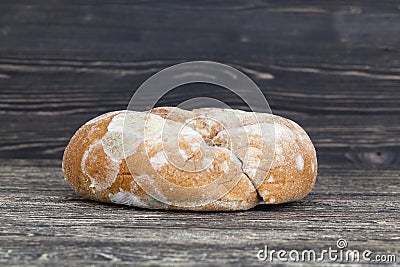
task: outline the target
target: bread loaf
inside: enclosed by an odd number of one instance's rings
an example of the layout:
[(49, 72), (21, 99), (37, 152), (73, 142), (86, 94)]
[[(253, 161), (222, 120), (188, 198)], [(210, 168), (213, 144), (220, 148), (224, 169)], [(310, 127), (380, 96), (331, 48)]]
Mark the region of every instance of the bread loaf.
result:
[(299, 200), (310, 192), (315, 182), (317, 171), (317, 161), (315, 149), (309, 137), (301, 127), (292, 121), (275, 115), (226, 109), (206, 108), (189, 111), (171, 107), (154, 108), (148, 112), (118, 111), (107, 113), (93, 119), (82, 126), (71, 139), (65, 151), (63, 159), (63, 169), (66, 179), (79, 195), (93, 200), (153, 209), (188, 210), (244, 210), (252, 208), (261, 202), (273, 204)]

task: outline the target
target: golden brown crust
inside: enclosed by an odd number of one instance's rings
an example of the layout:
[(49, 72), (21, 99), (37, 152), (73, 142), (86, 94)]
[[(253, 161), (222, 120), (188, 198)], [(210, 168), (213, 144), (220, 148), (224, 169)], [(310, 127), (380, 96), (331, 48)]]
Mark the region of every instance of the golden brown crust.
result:
[[(276, 115), (259, 113), (239, 112), (209, 108), (193, 110), (194, 114), (206, 116), (217, 116), (220, 121), (225, 124), (227, 129), (219, 132), (214, 136), (213, 143), (221, 146), (230, 147), (234, 152), (243, 162), (243, 168), (248, 177), (252, 180), (257, 189), (258, 194), (267, 204), (276, 204), (298, 200), (307, 195), (312, 189), (315, 183), (317, 172), (317, 159), (315, 149), (310, 139), (304, 130), (296, 123), (288, 119)], [(224, 112), (228, 112), (235, 115), (239, 118), (235, 123), (229, 122), (224, 122), (232, 117), (221, 114)], [(253, 157), (259, 157), (259, 161), (255, 165), (254, 160), (249, 160), (249, 154), (258, 154)]]
[[(91, 145), (99, 141), (103, 135), (107, 132), (107, 126), (113, 117), (120, 112), (109, 112), (111, 113), (104, 114), (88, 122), (79, 129), (71, 139), (65, 150), (63, 157), (63, 163), (62, 165), (65, 178), (76, 191), (83, 196), (95, 200), (102, 200), (102, 197), (97, 194), (93, 194), (93, 190), (89, 190), (91, 182), (88, 176), (83, 173), (81, 166), (84, 153), (88, 150)], [(103, 163), (101, 162), (96, 163), (100, 168)]]
[[(309, 193), (314, 185), (317, 171), (317, 162), (315, 150), (310, 139), (301, 127), (289, 120), (281, 117), (266, 114), (208, 108), (189, 111), (168, 107), (152, 109), (147, 115), (142, 112), (118, 111), (105, 114), (96, 118), (82, 126), (71, 139), (65, 151), (63, 159), (63, 171), (68, 182), (80, 195), (93, 200), (130, 205), (145, 208), (183, 210), (243, 210), (251, 208), (258, 204), (262, 198), (267, 203), (281, 203), (300, 199)], [(123, 140), (128, 140), (128, 145), (122, 142), (124, 120), (128, 126), (133, 126), (134, 131), (128, 131)], [(143, 133), (149, 129), (150, 134), (144, 138)], [(219, 186), (211, 187), (216, 181)], [(133, 113), (131, 117), (127, 115)]]

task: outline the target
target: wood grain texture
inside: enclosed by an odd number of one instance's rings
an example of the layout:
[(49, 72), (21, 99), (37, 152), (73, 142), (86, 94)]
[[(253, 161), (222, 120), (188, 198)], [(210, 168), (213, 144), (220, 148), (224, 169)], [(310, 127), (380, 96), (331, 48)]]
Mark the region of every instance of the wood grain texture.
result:
[[(261, 1), (202, 1), (194, 4), (184, 1), (60, 1), (15, 1), (0, 1), (0, 238), (0, 265), (132, 265), (267, 265), (256, 260), (256, 252), (267, 243), (277, 249), (321, 249), (333, 246), (338, 238), (346, 238), (352, 248), (369, 249), (377, 253), (398, 253), (400, 244), (399, 224), (400, 118), (400, 6), (398, 1)], [(125, 109), (136, 88), (153, 74), (166, 67), (191, 60), (209, 60), (228, 64), (242, 71), (255, 81), (267, 98), (274, 113), (295, 120), (306, 129), (315, 144), (321, 166), (315, 190), (303, 201), (279, 206), (261, 206), (247, 212), (227, 213), (203, 213), (150, 211), (91, 202), (78, 197), (63, 180), (60, 161), (64, 148), (76, 129), (89, 119), (108, 111)], [(209, 86), (194, 86), (175, 90), (161, 99), (158, 105), (176, 105), (199, 94), (220, 99), (235, 108), (244, 108), (243, 103), (230, 94)]]
[(400, 251), (398, 214), (400, 189), (399, 169), (383, 170), (344, 169), (339, 165), (321, 166), (316, 186), (311, 194), (303, 200), (295, 203), (269, 206), (261, 205), (249, 211), (239, 212), (177, 212), (144, 210), (136, 208), (97, 203), (78, 197), (64, 180), (58, 160), (13, 160), (2, 160), (0, 164), (2, 186), (0, 190), (0, 264), (16, 263), (27, 265), (41, 264), (51, 266), (62, 264), (72, 265), (83, 264), (87, 265), (114, 263), (125, 264), (185, 266), (190, 265), (234, 265), (257, 266), (267, 264), (257, 260), (256, 253), (266, 245), (276, 249), (299, 250), (308, 249), (321, 250), (330, 247), (335, 248), (337, 239), (344, 238), (348, 241), (349, 249), (370, 250), (377, 254), (396, 254)]
[[(192, 60), (213, 60), (231, 65), (246, 73), (258, 84), (269, 101), (274, 113), (288, 117), (298, 122), (309, 132), (317, 147), (321, 162), (337, 162), (361, 165), (399, 165), (400, 77), (400, 26), (399, 6), (396, 1), (337, 2), (333, 3), (282, 1), (205, 2), (189, 5), (182, 1), (166, 3), (117, 1), (89, 1), (84, 4), (78, 1), (26, 2), (1, 1), (0, 6), (0, 110), (3, 126), (0, 130), (0, 157), (60, 158), (67, 142), (77, 128), (90, 118), (110, 110), (125, 109), (136, 88), (146, 79), (159, 70), (177, 63)], [(187, 90), (166, 96), (160, 104), (171, 105), (178, 104), (192, 93)], [(209, 90), (208, 96), (221, 98), (233, 107), (240, 108), (240, 103), (221, 92)]]

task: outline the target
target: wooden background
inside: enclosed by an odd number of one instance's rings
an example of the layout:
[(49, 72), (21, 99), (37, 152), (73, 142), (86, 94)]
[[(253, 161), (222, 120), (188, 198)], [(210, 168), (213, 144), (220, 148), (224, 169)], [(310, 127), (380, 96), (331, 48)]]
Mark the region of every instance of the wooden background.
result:
[[(182, 1), (6, 1), (0, 1), (0, 195), (0, 264), (33, 265), (66, 265), (119, 263), (149, 265), (266, 265), (256, 259), (256, 252), (268, 244), (272, 249), (326, 249), (340, 238), (346, 238), (350, 249), (370, 249), (376, 254), (398, 254), (400, 247), (399, 221), (400, 187), (400, 3), (396, 1), (204, 1), (192, 4)], [(87, 120), (106, 111), (125, 109), (136, 88), (154, 73), (173, 64), (192, 60), (212, 60), (233, 66), (247, 74), (258, 84), (267, 98), (274, 113), (296, 120), (306, 129), (316, 146), (320, 167), (316, 187), (308, 197), (296, 203), (271, 206), (260, 206), (250, 211), (229, 213), (204, 213), (151, 211), (96, 203), (82, 199), (74, 193), (63, 179), (61, 168), (61, 157), (66, 144), (77, 128)], [(178, 90), (161, 100), (160, 105), (176, 105), (192, 95)], [(241, 104), (223, 92), (204, 89), (210, 96), (220, 98), (237, 109)]]

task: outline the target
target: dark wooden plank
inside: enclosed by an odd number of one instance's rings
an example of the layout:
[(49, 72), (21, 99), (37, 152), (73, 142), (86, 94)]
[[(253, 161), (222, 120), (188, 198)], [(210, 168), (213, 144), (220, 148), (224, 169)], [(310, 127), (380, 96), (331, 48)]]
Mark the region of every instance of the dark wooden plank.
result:
[(1, 160), (0, 167), (0, 178), (2, 182), (0, 189), (0, 263), (41, 264), (54, 265), (61, 261), (70, 264), (98, 264), (116, 261), (121, 263), (181, 265), (196, 264), (202, 265), (215, 264), (239, 264), (250, 266), (264, 264), (256, 259), (256, 253), (266, 245), (276, 249), (299, 250), (307, 249), (322, 250), (335, 245), (336, 239), (345, 238), (348, 242), (349, 248), (362, 250), (369, 249), (376, 254), (398, 253), (400, 247), (398, 214), (400, 190), (399, 169), (383, 170), (345, 169), (337, 165), (321, 166), (316, 186), (312, 193), (303, 200), (295, 203), (271, 206), (263, 205), (246, 212), (205, 213), (152, 211), (87, 201), (77, 196), (63, 179), (59, 160), (14, 160)]
[[(170, 65), (190, 60), (214, 60), (237, 67), (255, 80), (269, 100), (274, 113), (294, 119), (304, 126), (315, 142), (321, 162), (350, 163), (360, 165), (396, 165), (400, 162), (399, 151), (400, 89), (400, 53), (398, 49), (400, 42), (400, 17), (397, 1), (376, 1), (322, 3), (318, 1), (299, 3), (295, 1), (263, 2), (205, 2), (189, 5), (184, 2), (156, 3), (144, 1), (132, 3), (128, 1), (91, 1), (83, 3), (78, 1), (28, 2), (1, 1), (0, 12), (0, 110), (2, 127), (0, 131), (0, 157), (60, 158), (67, 141), (82, 123), (92, 117), (107, 111), (125, 108), (135, 89), (152, 74)], [(172, 94), (164, 98), (160, 104), (175, 105), (192, 95), (187, 91)], [(217, 97), (237, 108), (243, 107), (238, 101), (222, 92), (209, 92), (209, 96)]]
[[(276, 249), (326, 249), (334, 246), (337, 238), (345, 238), (352, 249), (369, 249), (378, 254), (398, 253), (400, 247), (398, 213), (399, 206), (400, 140), (400, 11), (398, 1), (263, 1), (203, 1), (196, 3), (181, 1), (158, 2), (150, 1), (7, 1), (0, 1), (0, 180), (0, 265), (88, 265), (125, 264), (185, 266), (190, 264), (207, 265), (266, 265), (256, 260), (256, 252), (266, 244)], [(62, 179), (60, 158), (67, 142), (77, 128), (92, 117), (111, 110), (124, 109), (136, 88), (151, 75), (168, 66), (191, 60), (212, 60), (231, 65), (246, 73), (258, 84), (270, 103), (273, 112), (299, 122), (309, 133), (316, 146), (321, 166), (315, 190), (305, 199), (296, 203), (274, 206), (261, 206), (246, 212), (224, 213), (207, 213), (151, 211), (91, 202), (78, 197)], [(188, 98), (196, 96), (201, 88), (206, 95), (216, 97), (236, 108), (244, 107), (238, 99), (224, 92), (200, 86), (195, 90), (178, 90), (162, 99), (159, 105), (176, 105)], [(31, 160), (44, 157), (49, 160)]]

